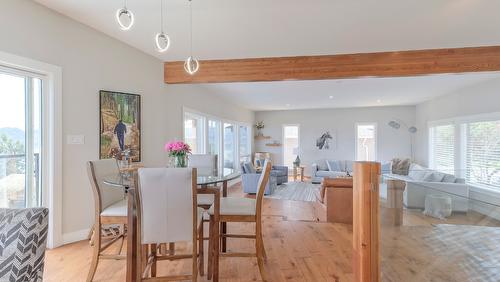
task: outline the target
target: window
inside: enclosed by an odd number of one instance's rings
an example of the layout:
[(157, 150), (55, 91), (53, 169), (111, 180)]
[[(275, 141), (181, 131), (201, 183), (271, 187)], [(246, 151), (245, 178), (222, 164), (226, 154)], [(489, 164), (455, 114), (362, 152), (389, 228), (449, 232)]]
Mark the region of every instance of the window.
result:
[(283, 148), (283, 164), (289, 168), (293, 167), (293, 163), (299, 154), (299, 125), (283, 125), (283, 141), (284, 139)]
[(223, 168), (229, 168), (234, 169), (235, 167), (235, 147), (236, 149), (235, 142), (235, 138), (236, 136), (235, 131), (235, 127), (233, 124), (229, 123), (224, 123), (223, 128), (223, 140), (224, 144), (223, 151)]
[(356, 125), (356, 160), (361, 161), (376, 161), (376, 124), (374, 123), (361, 123)]
[(462, 127), (465, 132), (465, 148), (466, 182), (487, 188), (500, 189), (500, 119), (493, 121), (486, 121), (466, 123)]
[(250, 131), (250, 127), (246, 125), (240, 125), (239, 128), (239, 134), (238, 132), (239, 140), (239, 162), (241, 163), (243, 162), (247, 162), (251, 160), (251, 156), (250, 145), (251, 140)]
[(41, 167), (42, 161), (42, 91), (42, 79), (31, 74), (0, 69), (0, 112), (0, 208), (20, 208), (42, 206)]
[(455, 174), (455, 129), (455, 124), (446, 124), (432, 127), (429, 129), (430, 143), (430, 167), (437, 170), (442, 172), (451, 174)]
[(220, 153), (220, 147), (221, 123), (220, 121), (212, 120), (208, 120), (208, 131), (207, 150), (207, 154), (218, 155), (219, 157)]
[(184, 140), (191, 148), (193, 154), (199, 154), (204, 153), (204, 117), (195, 114), (189, 113), (185, 113), (184, 122)]

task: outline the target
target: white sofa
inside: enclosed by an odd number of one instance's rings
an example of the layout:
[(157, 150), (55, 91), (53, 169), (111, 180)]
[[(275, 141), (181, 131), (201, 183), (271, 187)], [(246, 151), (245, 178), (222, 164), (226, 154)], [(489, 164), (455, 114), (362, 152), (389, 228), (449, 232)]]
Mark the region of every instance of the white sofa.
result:
[(456, 212), (467, 212), (468, 210), (469, 187), (465, 183), (465, 179), (455, 177), (454, 175), (443, 173), (412, 163), (410, 166), (408, 175), (403, 175), (388, 173), (383, 175), (384, 179), (394, 179), (401, 180), (406, 182), (406, 188), (403, 197), (403, 203), (405, 207), (423, 209), (425, 204), (425, 196), (429, 194), (437, 194), (450, 196), (452, 200), (452, 210)]

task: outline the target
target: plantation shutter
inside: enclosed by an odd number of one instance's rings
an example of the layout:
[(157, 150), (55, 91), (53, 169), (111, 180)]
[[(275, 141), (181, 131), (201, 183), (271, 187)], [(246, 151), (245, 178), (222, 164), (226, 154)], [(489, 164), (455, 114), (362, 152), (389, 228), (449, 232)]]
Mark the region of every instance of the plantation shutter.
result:
[(500, 120), (490, 121), (474, 122), (465, 124), (466, 132), (466, 179), (468, 183), (489, 188), (500, 189)]
[(455, 174), (455, 124), (449, 124), (436, 126), (430, 128), (430, 137), (431, 143), (430, 153), (430, 158), (431, 167), (436, 170), (446, 173)]

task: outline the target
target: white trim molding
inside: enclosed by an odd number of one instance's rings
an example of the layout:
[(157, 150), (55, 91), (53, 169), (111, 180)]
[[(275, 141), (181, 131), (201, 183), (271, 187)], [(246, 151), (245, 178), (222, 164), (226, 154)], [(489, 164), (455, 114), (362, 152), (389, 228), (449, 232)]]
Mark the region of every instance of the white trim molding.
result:
[(0, 51), (0, 66), (10, 68), (21, 71), (29, 72), (43, 76), (45, 84), (43, 90), (45, 104), (43, 110), (43, 121), (48, 125), (43, 128), (43, 140), (44, 144), (42, 153), (46, 156), (43, 161), (42, 168), (42, 187), (44, 187), (42, 205), (49, 208), (49, 227), (47, 244), (49, 248), (54, 248), (63, 244), (62, 227), (62, 68), (57, 66)]

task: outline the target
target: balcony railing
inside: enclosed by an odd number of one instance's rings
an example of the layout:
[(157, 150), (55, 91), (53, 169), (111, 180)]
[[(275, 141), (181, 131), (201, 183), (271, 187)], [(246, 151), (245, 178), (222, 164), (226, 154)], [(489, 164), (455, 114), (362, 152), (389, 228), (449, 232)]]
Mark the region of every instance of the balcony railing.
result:
[[(26, 154), (20, 154), (0, 155), (0, 208), (6, 207), (13, 208), (22, 208), (27, 206), (26, 199), (30, 199), (36, 202), (38, 202), (40, 198), (40, 153), (35, 153), (33, 161), (33, 181), (30, 181), (33, 189), (27, 189), (26, 184), (28, 182), (26, 178)], [(27, 191), (32, 191), (31, 193)]]

